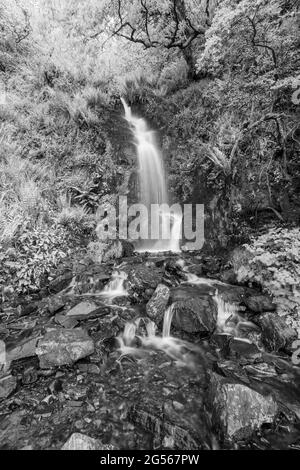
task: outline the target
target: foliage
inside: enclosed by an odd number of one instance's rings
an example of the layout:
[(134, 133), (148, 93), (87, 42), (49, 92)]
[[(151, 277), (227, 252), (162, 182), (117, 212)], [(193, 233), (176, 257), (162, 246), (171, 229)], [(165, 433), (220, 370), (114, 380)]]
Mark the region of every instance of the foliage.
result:
[(21, 233), (17, 238), (15, 249), (2, 250), (1, 257), (0, 284), (7, 287), (10, 286), (16, 294), (27, 294), (38, 290), (48, 282), (51, 271), (59, 264), (59, 262), (69, 254), (69, 244), (66, 232), (58, 227), (48, 228), (47, 229), (40, 227), (33, 228), (28, 224), (27, 228), (22, 227)]
[(278, 314), (285, 315), (292, 312), (297, 319), (300, 311), (300, 292), (299, 288), (300, 268), (300, 229), (273, 228), (266, 233), (252, 240), (251, 243), (244, 245), (242, 250), (236, 251), (233, 257), (233, 265), (239, 281), (258, 284), (274, 297), (278, 310)]

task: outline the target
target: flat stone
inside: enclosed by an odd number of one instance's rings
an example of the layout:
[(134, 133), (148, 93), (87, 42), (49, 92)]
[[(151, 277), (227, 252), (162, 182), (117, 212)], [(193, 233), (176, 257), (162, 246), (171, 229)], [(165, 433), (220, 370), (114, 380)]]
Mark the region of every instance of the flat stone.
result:
[(70, 317), (68, 317), (65, 315), (57, 314), (55, 317), (55, 322), (59, 324), (65, 328), (69, 329), (73, 329), (74, 327), (78, 325), (78, 320), (74, 318)]
[(164, 313), (169, 300), (170, 292), (169, 288), (163, 284), (158, 284), (158, 285), (149, 301), (146, 306), (146, 310), (147, 314), (152, 320), (157, 322), (157, 323), (163, 319)]
[(24, 338), (19, 341), (18, 340), (14, 343), (7, 344), (6, 355), (6, 359), (8, 363), (10, 363), (15, 360), (31, 357), (36, 355), (36, 346), (39, 339), (42, 335), (35, 335), (30, 337)]
[(17, 380), (15, 376), (10, 375), (6, 375), (6, 376), (0, 378), (0, 399), (1, 399), (8, 397), (16, 388), (17, 384)]
[(228, 383), (215, 374), (212, 383), (214, 389), (213, 396), (213, 423), (220, 432), (223, 439), (236, 440), (243, 439), (251, 436), (254, 431), (259, 429), (264, 423), (273, 423), (278, 409), (277, 405), (272, 396), (264, 396), (244, 385), (236, 383)]
[(65, 316), (80, 319), (85, 319), (98, 316), (102, 313), (107, 314), (105, 313), (109, 313), (104, 304), (100, 306), (93, 302), (87, 301), (85, 301), (78, 304), (70, 310), (68, 312)]
[(36, 352), (39, 357), (40, 363), (40, 367), (44, 369), (50, 368), (54, 366), (59, 366), (73, 363), (84, 357), (91, 355), (94, 351), (94, 345), (93, 341), (85, 330), (78, 328), (76, 329), (56, 329), (48, 331), (42, 339), (38, 343), (36, 350)]
[(107, 444), (103, 444), (101, 441), (80, 433), (73, 433), (66, 443), (62, 446), (61, 450), (113, 450), (114, 446)]

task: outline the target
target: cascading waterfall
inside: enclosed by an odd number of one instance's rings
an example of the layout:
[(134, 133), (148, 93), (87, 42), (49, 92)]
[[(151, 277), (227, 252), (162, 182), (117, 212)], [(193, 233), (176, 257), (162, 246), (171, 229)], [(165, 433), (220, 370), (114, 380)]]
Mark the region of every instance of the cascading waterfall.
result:
[[(146, 222), (150, 229), (151, 223), (151, 204), (168, 205), (168, 194), (162, 156), (155, 139), (155, 132), (149, 129), (145, 120), (132, 114), (131, 109), (122, 97), (121, 99), (125, 112), (125, 118), (129, 124), (134, 136), (139, 166), (140, 198), (140, 202), (147, 208), (149, 216)], [(170, 227), (170, 238), (164, 239), (160, 238), (155, 240), (151, 239), (147, 240), (142, 240), (137, 248), (137, 251), (145, 251), (158, 252), (165, 251), (180, 252), (180, 244), (182, 220), (181, 214), (175, 214), (166, 208), (162, 207), (160, 213), (160, 233), (162, 233), (164, 227)]]
[(123, 272), (125, 271), (119, 271), (117, 270), (112, 273), (111, 281), (110, 279), (109, 283), (104, 287), (104, 289), (101, 294), (110, 298), (112, 298), (122, 296), (127, 296), (128, 294), (125, 288), (124, 287), (124, 283), (127, 278), (127, 273)]

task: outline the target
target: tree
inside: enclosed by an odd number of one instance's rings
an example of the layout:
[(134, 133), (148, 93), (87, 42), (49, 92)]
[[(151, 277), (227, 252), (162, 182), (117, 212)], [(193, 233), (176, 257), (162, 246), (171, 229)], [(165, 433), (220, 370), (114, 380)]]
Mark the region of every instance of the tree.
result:
[[(110, 0), (102, 12), (102, 27), (106, 20), (106, 26), (111, 32), (112, 36), (116, 36), (124, 38), (133, 43), (140, 44), (144, 49), (157, 48), (161, 48), (169, 50), (178, 50), (183, 56), (187, 64), (190, 78), (195, 78), (197, 74), (195, 66), (195, 60), (193, 52), (194, 45), (204, 41), (206, 30), (211, 26), (213, 15), (217, 2), (216, 0), (129, 0)], [(103, 27), (99, 32), (94, 33), (91, 37), (95, 37), (103, 32)]]

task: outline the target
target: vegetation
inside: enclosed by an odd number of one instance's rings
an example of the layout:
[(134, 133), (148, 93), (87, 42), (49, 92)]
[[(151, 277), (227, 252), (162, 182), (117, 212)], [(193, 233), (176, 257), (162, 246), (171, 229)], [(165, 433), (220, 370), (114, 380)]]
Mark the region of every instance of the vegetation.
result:
[(18, 266), (0, 269), (3, 283), (7, 269), (16, 269), (18, 290), (24, 292), (37, 287), (53, 266), (75, 246), (94, 236), (96, 209), (103, 198), (117, 193), (126, 171), (134, 164), (124, 150), (120, 100), (122, 94), (134, 108), (148, 117), (160, 132), (168, 168), (169, 185), (176, 199), (183, 202), (195, 199), (206, 204), (214, 220), (221, 221), (215, 232), (222, 232), (223, 245), (236, 236), (248, 234), (248, 226), (267, 214), (281, 224), (298, 224), (300, 211), (299, 196), (300, 183), (298, 101), (292, 98), (300, 85), (298, 22), (299, 11), (295, 0), (133, 0), (39, 0), (0, 0), (0, 240), (3, 266), (8, 262), (11, 248), (15, 250), (18, 263), (29, 266), (25, 274)]

